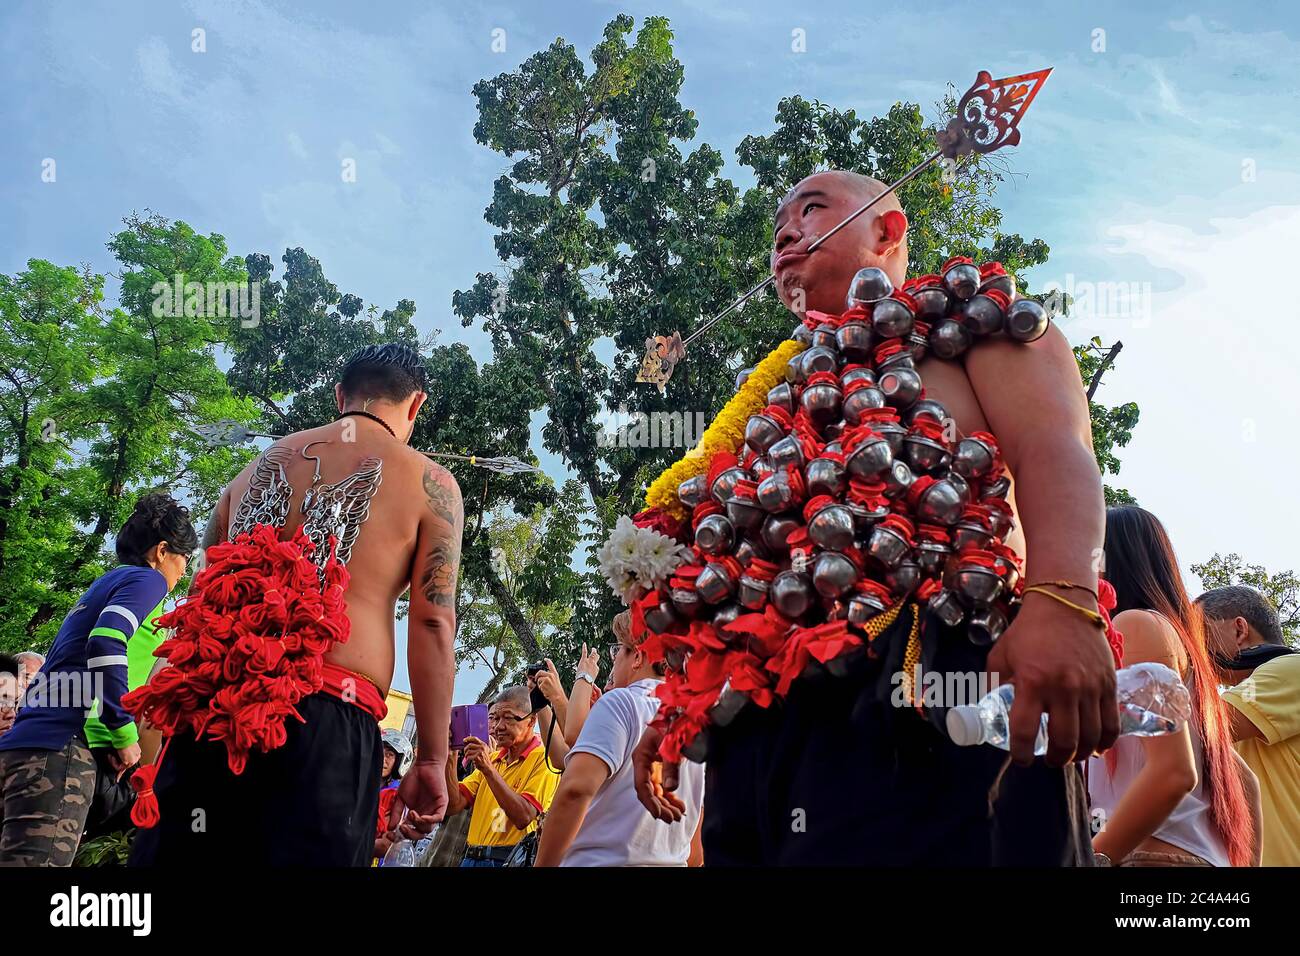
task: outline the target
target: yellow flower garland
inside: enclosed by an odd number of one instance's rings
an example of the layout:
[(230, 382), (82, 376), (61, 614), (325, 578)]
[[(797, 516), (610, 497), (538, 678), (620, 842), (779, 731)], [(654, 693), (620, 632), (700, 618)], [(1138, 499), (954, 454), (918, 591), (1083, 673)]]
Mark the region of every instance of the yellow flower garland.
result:
[(682, 482), (706, 471), (714, 454), (723, 450), (735, 453), (743, 443), (745, 426), (750, 416), (767, 405), (767, 392), (784, 379), (789, 360), (807, 347), (804, 343), (787, 339), (759, 363), (738, 392), (724, 407), (706, 430), (699, 443), (682, 458), (660, 475), (649, 487), (646, 498), (647, 505), (680, 518), (686, 517), (687, 512), (677, 496), (677, 489)]

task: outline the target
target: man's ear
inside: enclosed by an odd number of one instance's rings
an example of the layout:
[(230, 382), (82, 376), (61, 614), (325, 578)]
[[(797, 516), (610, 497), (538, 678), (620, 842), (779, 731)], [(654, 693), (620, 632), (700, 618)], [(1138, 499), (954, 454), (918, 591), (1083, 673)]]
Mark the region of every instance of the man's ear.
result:
[(412, 400), (407, 413), (408, 417), (408, 421), (414, 422), (419, 411), (427, 399), (428, 395), (424, 392), (417, 392)]
[(334, 390), (337, 408), (340, 413), (345, 410), (345, 401), (341, 383), (336, 383)]
[(1250, 624), (1243, 618), (1239, 616), (1233, 620), (1233, 637), (1238, 651), (1243, 650), (1250, 646)]
[(908, 223), (906, 215), (898, 210), (889, 210), (878, 215), (874, 224), (875, 252), (882, 257), (887, 257), (900, 247), (906, 238)]

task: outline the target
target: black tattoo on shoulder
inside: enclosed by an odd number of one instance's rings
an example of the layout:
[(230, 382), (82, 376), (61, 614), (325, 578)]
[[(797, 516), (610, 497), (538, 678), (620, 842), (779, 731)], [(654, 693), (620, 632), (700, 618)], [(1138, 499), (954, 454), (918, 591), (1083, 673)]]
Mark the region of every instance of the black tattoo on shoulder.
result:
[(453, 493), (435, 477), (435, 473), (431, 471), (424, 471), (423, 476), (423, 485), (429, 507), (434, 514), (445, 521), (454, 528), (458, 528), (463, 516), (463, 507), (461, 503)]
[(448, 537), (435, 543), (427, 556), (421, 580), (421, 591), (431, 604), (454, 608), (455, 602), (463, 523), (463, 505), (455, 491), (439, 481), (436, 470), (426, 470), (422, 478), (428, 505), (433, 514), (447, 523), (450, 532)]

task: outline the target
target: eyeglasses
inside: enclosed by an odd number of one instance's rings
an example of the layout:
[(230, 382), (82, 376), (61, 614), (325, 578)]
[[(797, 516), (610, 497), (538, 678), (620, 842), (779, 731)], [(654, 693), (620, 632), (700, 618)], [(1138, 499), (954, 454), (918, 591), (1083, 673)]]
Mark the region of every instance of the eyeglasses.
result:
[(610, 657), (613, 662), (617, 662), (618, 657), (620, 653), (626, 646), (621, 642), (616, 642), (608, 646), (608, 650)]
[(517, 722), (529, 719), (526, 717), (507, 713), (503, 714), (499, 714), (489, 713), (488, 718), (488, 724), (503, 722), (501, 721)]

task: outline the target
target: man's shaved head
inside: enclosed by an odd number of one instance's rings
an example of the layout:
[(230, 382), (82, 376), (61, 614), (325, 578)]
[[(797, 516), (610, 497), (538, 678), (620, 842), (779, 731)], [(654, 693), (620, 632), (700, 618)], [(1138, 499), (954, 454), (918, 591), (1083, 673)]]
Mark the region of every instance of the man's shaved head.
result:
[[(885, 192), (887, 185), (872, 177), (846, 170), (828, 170), (808, 176), (789, 191), (778, 206), (778, 217), (784, 206), (798, 196), (801, 190), (825, 189), (828, 184), (848, 195), (858, 197), (855, 209)], [(868, 212), (878, 214), (888, 209), (903, 211), (895, 193), (891, 193), (888, 197), (880, 201)]]
[(808, 176), (789, 191), (778, 206), (774, 226), (774, 244), (772, 262), (778, 293), (788, 308), (800, 315), (811, 309), (835, 313), (843, 311), (849, 283), (858, 270), (871, 265), (884, 269), (897, 286), (905, 279), (907, 263), (906, 219), (896, 195), (891, 193), (809, 255), (806, 247), (864, 204), (886, 192), (886, 185), (871, 177), (845, 170), (830, 170)]

